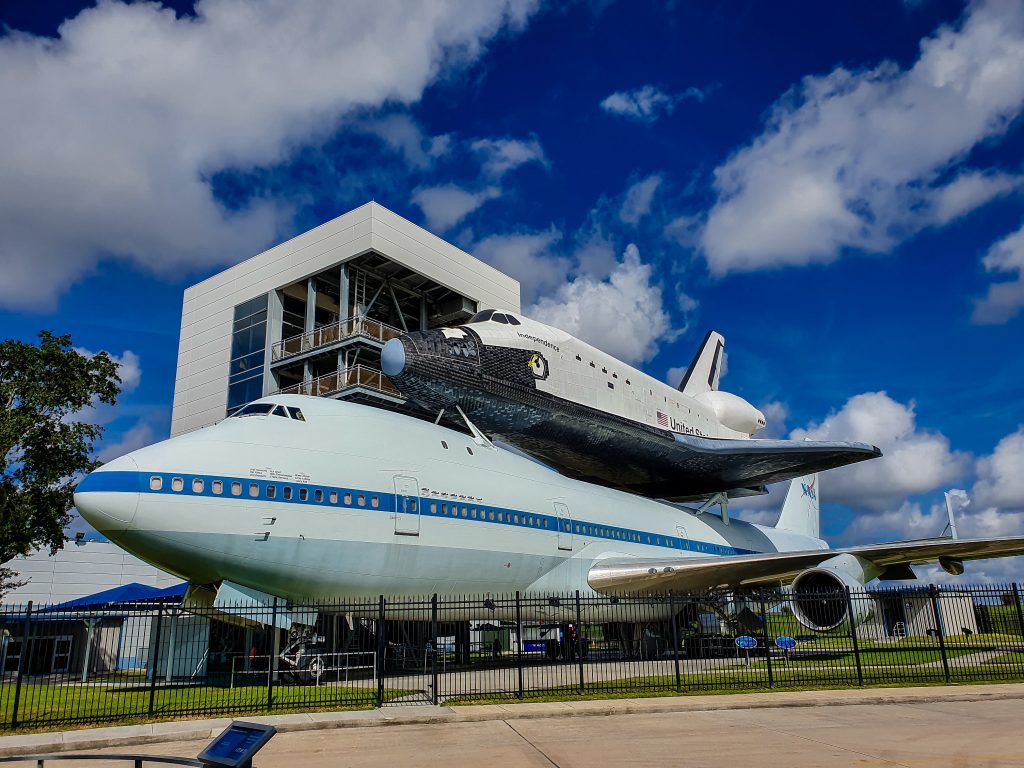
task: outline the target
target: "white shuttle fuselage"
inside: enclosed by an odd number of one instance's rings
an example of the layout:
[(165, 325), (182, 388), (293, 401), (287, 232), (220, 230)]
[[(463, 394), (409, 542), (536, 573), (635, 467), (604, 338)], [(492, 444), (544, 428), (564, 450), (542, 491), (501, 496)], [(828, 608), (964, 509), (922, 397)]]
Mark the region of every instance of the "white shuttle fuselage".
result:
[(450, 429), (369, 407), (319, 398), (277, 395), (254, 404), (270, 413), (229, 418), (216, 425), (150, 446), (111, 462), (82, 481), (75, 493), (76, 506), (87, 520), (128, 551), (195, 584), (230, 583), (296, 601), (395, 594), (441, 594), (591, 591), (587, 579), (591, 566), (605, 558), (700, 557), (828, 548), (821, 539), (735, 520), (729, 527), (712, 514), (698, 516), (672, 505), (566, 478), (532, 461)]

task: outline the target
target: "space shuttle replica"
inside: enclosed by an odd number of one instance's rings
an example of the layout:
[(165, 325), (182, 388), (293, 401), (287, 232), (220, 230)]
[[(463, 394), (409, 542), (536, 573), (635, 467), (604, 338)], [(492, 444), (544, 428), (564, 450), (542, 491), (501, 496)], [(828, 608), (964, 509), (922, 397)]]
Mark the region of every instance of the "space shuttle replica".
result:
[(863, 443), (753, 439), (766, 425), (764, 414), (740, 397), (718, 389), (725, 342), (719, 332), (709, 332), (677, 390), (560, 330), (507, 311), (483, 310), (459, 326), (409, 333), (388, 342), (382, 352), (382, 369), (405, 396), (437, 415), (462, 416), (474, 426), (572, 477), (649, 497), (678, 501), (735, 497), (763, 493), (765, 485), (881, 456), (879, 449)]

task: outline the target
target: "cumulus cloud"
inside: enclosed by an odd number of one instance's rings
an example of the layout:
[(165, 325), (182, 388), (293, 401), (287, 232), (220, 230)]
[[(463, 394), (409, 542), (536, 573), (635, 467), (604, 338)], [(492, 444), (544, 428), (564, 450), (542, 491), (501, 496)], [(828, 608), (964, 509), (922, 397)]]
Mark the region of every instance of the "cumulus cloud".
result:
[(988, 272), (1015, 275), (1015, 279), (991, 284), (986, 295), (976, 301), (972, 317), (973, 322), (981, 324), (1000, 324), (1006, 322), (1018, 314), (1024, 305), (1024, 227), (1018, 230), (992, 245), (981, 262)]
[(435, 161), (447, 154), (453, 144), (451, 135), (427, 136), (420, 125), (409, 115), (402, 113), (396, 113), (364, 121), (355, 127), (376, 136), (392, 149), (401, 154), (409, 165), (417, 169), (428, 169)]
[(490, 178), (499, 179), (511, 170), (528, 163), (538, 163), (546, 167), (548, 162), (539, 141), (534, 137), (527, 141), (506, 137), (477, 139), (470, 144), (470, 148), (481, 160), (483, 172)]
[(155, 428), (149, 419), (143, 418), (138, 421), (121, 435), (119, 439), (104, 446), (97, 455), (100, 461), (106, 462), (156, 442), (158, 438)]
[[(120, 355), (108, 353), (118, 367), (118, 375), (121, 380), (121, 394), (129, 393), (135, 390), (141, 381), (141, 367), (139, 355), (130, 350), (126, 350)], [(84, 348), (75, 347), (77, 352), (87, 357), (93, 357), (96, 353)]]
[(679, 93), (673, 94), (666, 93), (654, 85), (646, 85), (630, 90), (614, 92), (600, 102), (601, 109), (611, 114), (643, 122), (653, 122), (664, 114), (670, 114), (680, 102), (689, 99), (703, 101), (706, 96), (705, 92), (695, 87), (691, 87)]
[(713, 274), (834, 260), (845, 247), (882, 252), (925, 226), (941, 225), (1016, 187), (1019, 181), (997, 173), (963, 170), (952, 181), (948, 177), (976, 145), (1002, 136), (1024, 105), (1024, 7), (1017, 3), (983, 2), (972, 6), (958, 25), (943, 27), (921, 43), (919, 59), (906, 71), (889, 62), (862, 73), (839, 68), (826, 76), (806, 78), (773, 107), (764, 133), (716, 169), (714, 185), (718, 199), (709, 214), (699, 243)]
[(548, 231), (489, 236), (472, 246), (473, 254), (520, 282), (522, 301), (524, 305), (534, 301), (541, 293), (554, 290), (565, 282), (571, 267), (570, 259), (552, 253), (552, 246), (561, 239), (561, 233), (553, 228)]
[(528, 315), (574, 335), (629, 364), (644, 363), (656, 354), (659, 341), (674, 337), (670, 318), (663, 308), (661, 287), (652, 280), (652, 267), (642, 262), (637, 247), (631, 243), (626, 248), (621, 261), (606, 280), (584, 275), (561, 286), (554, 294), (544, 297), (526, 311)]
[(443, 232), (455, 226), (467, 215), (488, 201), (501, 196), (500, 188), (490, 186), (475, 192), (470, 192), (454, 184), (415, 189), (411, 201), (422, 209), (429, 228), (437, 232)]
[(1024, 513), (1024, 426), (1020, 426), (1017, 430), (1001, 439), (992, 454), (982, 457), (978, 460), (976, 472), (977, 478), (972, 490), (975, 505), (980, 508), (996, 507)]
[(951, 449), (948, 439), (942, 434), (917, 427), (913, 403), (905, 404), (895, 401), (884, 392), (870, 392), (854, 396), (838, 411), (831, 414), (819, 423), (793, 430), (789, 437), (797, 439), (860, 441), (878, 446), (883, 451), (883, 457), (832, 470), (828, 474), (828, 488), (823, 497), (827, 501), (845, 504), (857, 510), (877, 514), (890, 509), (907, 496), (929, 492), (960, 479), (968, 468), (968, 457)]
[(663, 180), (661, 175), (653, 174), (630, 186), (625, 195), (618, 214), (619, 219), (624, 223), (635, 225), (650, 213), (653, 200), (656, 192)]
[[(180, 17), (156, 3), (103, 2), (62, 24), (55, 39), (11, 32), (0, 39), (0, 100), (11, 119), (0, 121), (0, 258), (5, 267), (0, 306), (34, 307), (47, 304), (106, 255), (126, 258), (145, 268), (165, 272), (225, 262), (262, 248), (274, 237), (288, 209), (273, 200), (257, 201), (232, 212), (218, 204), (207, 180), (222, 168), (249, 168), (283, 161), (296, 145), (324, 138), (346, 117), (388, 104), (409, 104), (419, 99), (425, 87), (452, 67), (476, 60), (494, 35), (523, 26), (536, 5), (530, 0), (470, 4), (441, 0), (412, 4), (363, 0), (340, 5), (323, 0), (316, 2), (199, 0), (194, 16)], [(385, 139), (416, 154), (406, 126), (395, 124), (378, 128)], [(428, 156), (440, 149), (432, 143), (418, 150)]]

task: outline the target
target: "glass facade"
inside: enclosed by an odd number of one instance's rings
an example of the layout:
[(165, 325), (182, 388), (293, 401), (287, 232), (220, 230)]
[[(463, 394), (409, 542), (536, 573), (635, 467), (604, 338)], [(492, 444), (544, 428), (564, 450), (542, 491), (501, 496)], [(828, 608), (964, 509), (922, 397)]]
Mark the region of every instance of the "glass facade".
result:
[(241, 406), (262, 396), (266, 341), (268, 297), (263, 295), (235, 307), (234, 316), (230, 366), (227, 411), (229, 415)]

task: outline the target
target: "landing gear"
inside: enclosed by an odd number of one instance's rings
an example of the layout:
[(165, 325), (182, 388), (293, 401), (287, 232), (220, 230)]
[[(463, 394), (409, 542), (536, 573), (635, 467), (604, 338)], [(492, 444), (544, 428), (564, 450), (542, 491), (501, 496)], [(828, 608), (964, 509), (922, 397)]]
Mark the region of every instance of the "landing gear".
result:
[(323, 637), (316, 635), (314, 626), (293, 623), (288, 633), (288, 642), (279, 654), (282, 671), (287, 673), (297, 684), (318, 684), (326, 673), (326, 662), (324, 658), (322, 645)]

